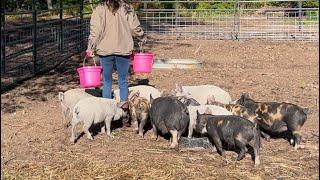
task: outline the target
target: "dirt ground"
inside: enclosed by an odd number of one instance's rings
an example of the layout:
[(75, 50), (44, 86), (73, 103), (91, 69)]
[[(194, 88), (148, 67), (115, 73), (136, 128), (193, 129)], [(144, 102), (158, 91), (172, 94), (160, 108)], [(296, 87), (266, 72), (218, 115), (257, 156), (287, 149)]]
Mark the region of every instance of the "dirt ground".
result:
[[(272, 139), (270, 143), (262, 138), (261, 165), (255, 169), (249, 153), (242, 161), (236, 162), (236, 153), (228, 150), (226, 159), (208, 150), (195, 150), (182, 149), (175, 151), (168, 148), (168, 141), (161, 137), (157, 141), (151, 140), (151, 131), (147, 132), (144, 139), (138, 137), (130, 127), (113, 129), (114, 138), (109, 138), (101, 134), (94, 136), (94, 140), (90, 141), (83, 137), (74, 145), (69, 144), (70, 130), (64, 131), (61, 125), (61, 115), (57, 97), (57, 92), (67, 90), (78, 86), (76, 67), (81, 65), (81, 57), (74, 57), (57, 69), (27, 81), (16, 88), (1, 95), (1, 179), (29, 178), (54, 179), (224, 179), (319, 179), (319, 143), (319, 113), (318, 109), (319, 71), (318, 43), (296, 42), (236, 41), (165, 41), (159, 40), (154, 42), (150, 48), (155, 54), (157, 58), (192, 58), (201, 60), (204, 64), (202, 69), (185, 70), (180, 69), (166, 70), (154, 70), (149, 77), (150, 83), (160, 89), (173, 89), (176, 82), (185, 85), (213, 84), (227, 90), (233, 99), (238, 99), (243, 92), (249, 92), (255, 99), (261, 101), (286, 101), (305, 107), (309, 107), (312, 111), (302, 129), (303, 143), (307, 148), (295, 151), (285, 139)], [(134, 77), (129, 81), (133, 83)], [(80, 134), (80, 126), (77, 134)]]

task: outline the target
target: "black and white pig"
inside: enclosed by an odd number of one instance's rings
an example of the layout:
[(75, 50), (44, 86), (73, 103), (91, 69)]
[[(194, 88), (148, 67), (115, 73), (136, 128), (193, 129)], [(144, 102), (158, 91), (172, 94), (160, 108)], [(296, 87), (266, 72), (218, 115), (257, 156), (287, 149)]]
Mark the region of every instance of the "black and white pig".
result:
[(222, 143), (226, 143), (230, 147), (236, 147), (240, 148), (240, 153), (238, 154), (237, 161), (239, 161), (243, 159), (247, 150), (246, 146), (249, 145), (253, 148), (254, 154), (254, 162), (255, 166), (260, 165), (260, 134), (258, 125), (256, 122), (255, 124), (248, 120), (238, 116), (230, 115), (218, 115), (200, 114), (197, 110), (197, 122), (196, 127), (197, 131), (203, 134), (207, 133), (210, 140), (215, 145), (218, 152), (221, 156), (225, 157), (225, 152), (223, 148)]
[(186, 130), (188, 126), (189, 122), (188, 110), (186, 105), (185, 105), (176, 98), (172, 97), (160, 97), (155, 99), (154, 100), (150, 94), (151, 108), (149, 114), (153, 130), (153, 138), (156, 140), (158, 136), (158, 130), (164, 135), (170, 132), (171, 136), (170, 140), (171, 142), (170, 148), (174, 148), (174, 149), (178, 150), (178, 142), (181, 136)]

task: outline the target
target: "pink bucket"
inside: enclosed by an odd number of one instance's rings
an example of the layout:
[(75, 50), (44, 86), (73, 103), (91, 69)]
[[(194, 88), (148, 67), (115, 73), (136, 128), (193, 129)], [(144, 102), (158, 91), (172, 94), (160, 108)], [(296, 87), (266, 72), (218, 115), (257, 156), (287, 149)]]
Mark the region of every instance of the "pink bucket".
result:
[(134, 53), (133, 56), (133, 69), (134, 73), (151, 73), (152, 69), (153, 61), (153, 54), (151, 53)]
[(100, 87), (101, 83), (101, 77), (102, 67), (100, 66), (96, 66), (96, 64), (93, 66), (84, 66), (85, 61), (83, 64), (83, 67), (77, 68), (77, 72), (78, 72), (80, 80), (80, 87), (83, 88), (89, 88)]

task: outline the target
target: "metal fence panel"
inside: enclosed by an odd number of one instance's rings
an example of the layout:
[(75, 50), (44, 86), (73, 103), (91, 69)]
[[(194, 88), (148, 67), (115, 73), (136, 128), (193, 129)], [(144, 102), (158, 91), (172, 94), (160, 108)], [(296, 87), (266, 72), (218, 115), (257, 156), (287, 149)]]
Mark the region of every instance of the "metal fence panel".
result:
[(90, 17), (84, 18), (83, 9), (84, 4), (81, 0), (77, 5), (68, 6), (64, 5), (62, 0), (60, 0), (59, 7), (52, 10), (38, 10), (35, 5), (37, 0), (33, 0), (32, 10), (27, 10), (19, 12), (4, 12), (4, 1), (1, 1), (1, 82), (2, 92), (17, 82), (30, 78), (39, 73), (45, 72), (55, 67), (67, 59), (76, 54), (83, 52), (87, 40), (87, 36), (89, 32), (88, 23)]
[[(193, 7), (200, 3), (206, 2), (213, 4), (219, 2), (232, 3), (234, 8), (224, 9), (185, 9), (178, 6), (171, 9), (156, 9), (152, 8), (155, 2), (149, 1), (143, 1), (145, 7), (139, 11), (139, 15), (141, 22), (147, 33), (161, 35), (165, 38), (170, 39), (248, 39), (263, 39), (272, 41), (289, 40), (318, 41), (319, 35), (319, 10), (316, 8), (302, 8), (301, 1), (293, 0), (272, 0), (267, 1), (263, 0), (237, 0), (215, 1), (159, 1), (156, 3), (171, 4), (187, 4), (194, 3)], [(271, 7), (264, 5), (267, 2), (300, 2), (298, 8), (289, 8)]]

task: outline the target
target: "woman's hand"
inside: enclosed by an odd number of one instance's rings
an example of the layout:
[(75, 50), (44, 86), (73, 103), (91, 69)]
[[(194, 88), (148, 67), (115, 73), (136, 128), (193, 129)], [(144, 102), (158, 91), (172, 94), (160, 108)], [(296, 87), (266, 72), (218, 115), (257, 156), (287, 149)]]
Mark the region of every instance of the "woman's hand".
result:
[(86, 50), (85, 55), (87, 56), (85, 57), (90, 57), (90, 58), (94, 57), (94, 54), (92, 50)]

